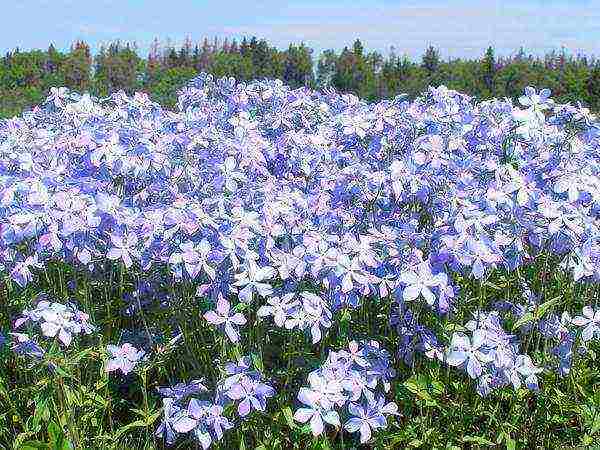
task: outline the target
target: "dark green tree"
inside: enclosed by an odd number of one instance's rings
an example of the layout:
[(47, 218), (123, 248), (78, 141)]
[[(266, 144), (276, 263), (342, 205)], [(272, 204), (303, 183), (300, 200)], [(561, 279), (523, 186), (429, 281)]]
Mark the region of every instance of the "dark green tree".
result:
[(587, 92), (587, 96), (589, 100), (590, 106), (596, 111), (600, 110), (600, 65), (596, 65), (591, 71), (587, 80), (586, 87)]
[(142, 87), (144, 63), (137, 53), (135, 45), (127, 43), (124, 45), (118, 41), (109, 45), (108, 48), (101, 48), (99, 53), (95, 59), (95, 83), (96, 89), (99, 95), (106, 95), (121, 90), (131, 94)]
[(92, 59), (89, 46), (84, 41), (78, 41), (71, 46), (71, 50), (64, 60), (61, 66), (61, 73), (66, 85), (70, 88), (80, 92), (88, 91), (91, 86), (91, 73)]
[(425, 53), (422, 58), (422, 66), (427, 72), (429, 76), (433, 76), (434, 73), (438, 71), (440, 64), (440, 60), (439, 51), (434, 47), (430, 45), (427, 49)]
[(483, 84), (485, 88), (485, 92), (486, 96), (495, 96), (495, 85), (496, 65), (495, 60), (494, 49), (490, 46), (486, 51), (484, 57), (482, 61), (482, 78)]

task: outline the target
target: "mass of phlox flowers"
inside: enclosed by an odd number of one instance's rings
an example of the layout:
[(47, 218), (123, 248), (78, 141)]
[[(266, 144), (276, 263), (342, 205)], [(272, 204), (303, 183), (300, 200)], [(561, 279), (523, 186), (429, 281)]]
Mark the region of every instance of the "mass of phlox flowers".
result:
[[(413, 102), (401, 97), (369, 104), (350, 94), (292, 88), (271, 80), (243, 83), (202, 74), (180, 91), (177, 111), (167, 111), (140, 92), (131, 97), (118, 92), (102, 100), (56, 88), (43, 104), (17, 118), (0, 121), (0, 268), (21, 288), (33, 283), (51, 261), (63, 261), (101, 278), (113, 264), (144, 275), (141, 284), (124, 298), (137, 299), (124, 313), (135, 314), (159, 280), (194, 282), (198, 297), (209, 299), (215, 307), (202, 317), (234, 343), (242, 342), (250, 323), (236, 305), (255, 308), (259, 319), (282, 329), (303, 331), (311, 344), (320, 343), (341, 310), (360, 308), (366, 302), (390, 303), (389, 325), (398, 338), (397, 361), (412, 365), (416, 353), (467, 372), (482, 395), (502, 386), (537, 388), (541, 367), (522, 350), (523, 336), (536, 331), (548, 341), (560, 374), (568, 373), (574, 346), (580, 349), (600, 337), (600, 309), (589, 303), (583, 309), (536, 315), (548, 299), (528, 289), (517, 270), (542, 258), (554, 258), (576, 283), (597, 283), (600, 279), (600, 126), (582, 105), (554, 104), (549, 91), (527, 88), (517, 104), (509, 100), (478, 101), (445, 87), (431, 88)], [(309, 387), (301, 389), (295, 418), (320, 435), (326, 423), (360, 433), (363, 442), (397, 410), (374, 386), (386, 387), (393, 375), (389, 355), (375, 343), (351, 343), (348, 351), (330, 353), (324, 366), (308, 375)], [(165, 395), (165, 419), (160, 431), (171, 442), (177, 433), (193, 432), (205, 448), (231, 426), (218, 402)], [(519, 284), (515, 298), (481, 306), (452, 332), (423, 325), (423, 316), (455, 320), (464, 279), (482, 283), (496, 270), (506, 270)], [(42, 300), (15, 325), (38, 324), (43, 336), (68, 346), (73, 335), (93, 332), (86, 315), (74, 307)], [(264, 412), (266, 399), (276, 393), (242, 361), (229, 367), (230, 376), (215, 396), (237, 402), (241, 418), (253, 408)], [(107, 370), (129, 373), (145, 354), (136, 348), (108, 346), (113, 361)], [(38, 342), (24, 333), (14, 333), (13, 348), (39, 355)], [(508, 320), (523, 322), (514, 335), (505, 328)], [(187, 394), (205, 391), (198, 385)], [(169, 299), (157, 299), (167, 308)]]

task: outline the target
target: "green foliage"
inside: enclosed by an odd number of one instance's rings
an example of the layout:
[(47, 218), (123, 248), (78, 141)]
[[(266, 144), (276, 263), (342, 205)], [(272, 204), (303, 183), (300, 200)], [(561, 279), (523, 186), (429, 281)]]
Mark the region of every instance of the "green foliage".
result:
[(177, 101), (177, 91), (181, 88), (192, 78), (198, 74), (194, 68), (179, 67), (167, 69), (157, 73), (151, 83), (148, 84), (147, 90), (152, 99), (169, 108), (175, 108)]
[(129, 94), (141, 90), (144, 65), (142, 60), (137, 54), (135, 48), (127, 44), (123, 46), (120, 42), (110, 44), (107, 48), (102, 47), (99, 53), (95, 58), (94, 85), (96, 93), (100, 96), (105, 96), (110, 93), (122, 90)]
[[(163, 308), (148, 309), (144, 314), (125, 317), (119, 313), (125, 304), (122, 294), (133, 291), (136, 279), (117, 266), (110, 268), (102, 280), (60, 264), (54, 264), (36, 287), (19, 290), (9, 283), (3, 288), (0, 303), (0, 328), (7, 329), (11, 321), (41, 289), (57, 299), (72, 298), (85, 309), (102, 332), (100, 336), (77, 337), (68, 351), (55, 344), (44, 361), (54, 363), (54, 370), (0, 348), (0, 448), (27, 449), (77, 449), (81, 448), (134, 449), (163, 448), (152, 436), (160, 420), (161, 404), (155, 387), (204, 377), (210, 386), (220, 375), (218, 367), (242, 353), (240, 345), (231, 345), (201, 318), (201, 312), (208, 308), (204, 300), (194, 296), (194, 287), (183, 281), (169, 288), (177, 307), (176, 318)], [(503, 388), (482, 399), (475, 391), (473, 383), (462, 373), (420, 357), (412, 368), (398, 362), (391, 395), (399, 407), (400, 417), (391, 420), (387, 430), (377, 434), (371, 446), (360, 446), (356, 437), (334, 431), (314, 439), (309, 428), (294, 421), (295, 395), (309, 372), (321, 363), (326, 348), (342, 348), (352, 339), (376, 338), (392, 351), (399, 346), (398, 337), (389, 332), (386, 320), (390, 306), (388, 301), (364, 301), (358, 310), (345, 309), (318, 349), (300, 334), (270, 327), (253, 317), (248, 317), (254, 325), (244, 338), (252, 353), (253, 363), (277, 383), (278, 395), (269, 402), (265, 414), (254, 414), (226, 436), (217, 449), (353, 449), (357, 450), (411, 448), (435, 449), (498, 448), (514, 449), (584, 447), (600, 441), (600, 348), (596, 343), (585, 358), (576, 358), (570, 374), (561, 378), (549, 369), (540, 378), (540, 392)], [(174, 319), (182, 326), (183, 338), (176, 348), (157, 342), (150, 362), (127, 378), (103, 371), (106, 360), (105, 344), (119, 341), (121, 330), (150, 326), (154, 335), (172, 336)], [(553, 310), (578, 309), (594, 291), (591, 285), (580, 289), (550, 262), (547, 279), (539, 280), (540, 267), (523, 267), (523, 274), (529, 283), (547, 299), (532, 313), (532, 319), (539, 319)], [(498, 271), (482, 283), (469, 279), (455, 280), (460, 286), (458, 324), (472, 309), (472, 302), (488, 304), (496, 300), (515, 296), (513, 281), (504, 271)], [(529, 342), (528, 352), (538, 361), (543, 362), (548, 352), (536, 342)], [(173, 448), (191, 448), (192, 442), (184, 440)], [(525, 320), (511, 324), (513, 331), (526, 324)], [(68, 291), (65, 284), (74, 280), (75, 290)]]
[(327, 49), (313, 62), (313, 50), (303, 43), (290, 45), (285, 51), (278, 50), (263, 39), (243, 39), (241, 43), (205, 39), (201, 45), (193, 45), (189, 37), (179, 49), (169, 45), (163, 48), (158, 40), (154, 42), (147, 58), (139, 56), (135, 45), (118, 41), (101, 48), (93, 60), (86, 42), (76, 42), (67, 53), (58, 52), (52, 45), (45, 51), (35, 50), (28, 52), (15, 51), (6, 55), (0, 63), (0, 117), (13, 116), (43, 100), (52, 86), (66, 86), (78, 91), (90, 91), (96, 95), (105, 96), (120, 90), (130, 93), (144, 91), (169, 108), (175, 107), (176, 92), (188, 78), (203, 71), (218, 77), (232, 77), (244, 81), (259, 78), (278, 78), (293, 87), (332, 87), (342, 92), (353, 93), (369, 101), (405, 94), (412, 99), (431, 86), (443, 85), (482, 99), (494, 97), (517, 99), (528, 85), (551, 89), (556, 100), (562, 102), (582, 101), (596, 111), (600, 109), (600, 71), (596, 60), (553, 52), (542, 58), (527, 57), (522, 50), (511, 58), (496, 57), (493, 47), (489, 47), (479, 60), (458, 59), (443, 61), (439, 50), (430, 45), (418, 64), (392, 50), (386, 58), (377, 52), (368, 52), (359, 39), (339, 53)]

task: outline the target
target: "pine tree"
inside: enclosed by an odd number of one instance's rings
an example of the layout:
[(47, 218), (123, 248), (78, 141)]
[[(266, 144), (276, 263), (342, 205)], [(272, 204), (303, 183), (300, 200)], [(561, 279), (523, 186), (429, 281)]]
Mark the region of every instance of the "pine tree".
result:
[(71, 47), (70, 51), (62, 65), (61, 70), (67, 86), (79, 92), (83, 92), (89, 89), (91, 84), (91, 68), (92, 60), (89, 46), (83, 41), (76, 41)]
[(482, 63), (482, 73), (483, 83), (487, 91), (486, 94), (488, 96), (495, 96), (495, 76), (496, 72), (494, 50), (490, 45), (486, 51)]
[(430, 77), (439, 69), (440, 61), (439, 51), (437, 49), (430, 45), (423, 56), (422, 61), (422, 67), (424, 67)]
[(360, 39), (356, 39), (353, 45), (353, 51), (354, 55), (358, 58), (362, 58), (364, 49)]
[(240, 52), (242, 56), (246, 56), (249, 50), (249, 47), (248, 42), (246, 37), (244, 36), (240, 45)]

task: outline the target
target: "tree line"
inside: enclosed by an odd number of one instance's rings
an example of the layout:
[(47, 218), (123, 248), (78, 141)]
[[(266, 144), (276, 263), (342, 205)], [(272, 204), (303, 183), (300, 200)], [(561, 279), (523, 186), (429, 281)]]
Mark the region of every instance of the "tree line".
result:
[(404, 93), (413, 98), (428, 87), (442, 84), (482, 99), (497, 97), (517, 98), (528, 85), (550, 88), (558, 101), (574, 103), (580, 101), (595, 111), (600, 110), (600, 61), (592, 57), (567, 54), (565, 50), (540, 56), (526, 55), (522, 49), (509, 57), (497, 57), (492, 46), (479, 58), (442, 60), (438, 49), (430, 45), (419, 62), (397, 54), (394, 48), (385, 56), (378, 52), (365, 50), (360, 40), (340, 51), (327, 50), (317, 57), (304, 43), (292, 44), (285, 50), (278, 49), (263, 39), (253, 37), (240, 40), (214, 39), (195, 44), (188, 38), (179, 47), (155, 39), (146, 58), (141, 56), (135, 44), (117, 41), (101, 47), (96, 55), (92, 55), (88, 43), (76, 41), (68, 51), (60, 52), (51, 44), (47, 50), (10, 51), (0, 61), (0, 117), (10, 117), (43, 100), (52, 86), (66, 86), (79, 92), (88, 91), (101, 97), (120, 90), (130, 93), (143, 90), (162, 105), (175, 107), (177, 90), (196, 74), (205, 71), (217, 77), (232, 76), (239, 80), (262, 78), (277, 78), (294, 87), (306, 86), (316, 88), (332, 87), (342, 92), (352, 93), (371, 101)]

